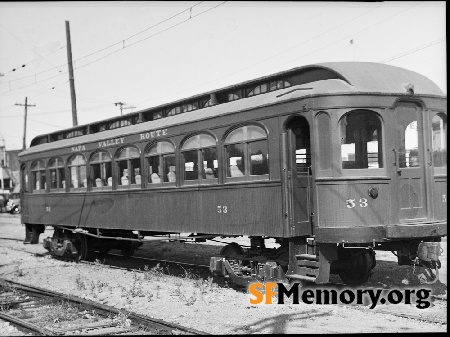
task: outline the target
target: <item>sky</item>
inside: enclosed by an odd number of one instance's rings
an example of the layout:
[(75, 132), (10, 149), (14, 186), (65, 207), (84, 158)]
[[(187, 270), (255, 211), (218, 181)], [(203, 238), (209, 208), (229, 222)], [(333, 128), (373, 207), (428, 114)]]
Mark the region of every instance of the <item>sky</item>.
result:
[(25, 103), (27, 98), (26, 148), (35, 136), (72, 127), (72, 107), (68, 67), (66, 21), (69, 22), (74, 73), (78, 126), (121, 115), (120, 106), (114, 103), (122, 102), (123, 114), (134, 112), (296, 67), (324, 62), (351, 61), (378, 62), (405, 68), (423, 74), (433, 81), (446, 93), (446, 1), (337, 2), (229, 1), (173, 1), (169, 2), (135, 1), (14, 2), (0, 2), (0, 144), (11, 150), (21, 149), (23, 144)]

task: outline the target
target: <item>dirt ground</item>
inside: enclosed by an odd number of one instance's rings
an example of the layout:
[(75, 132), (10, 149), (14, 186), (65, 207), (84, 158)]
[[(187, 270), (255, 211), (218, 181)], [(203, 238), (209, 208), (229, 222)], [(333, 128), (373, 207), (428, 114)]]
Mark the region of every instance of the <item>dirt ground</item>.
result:
[[(300, 304), (249, 305), (250, 294), (244, 290), (239, 290), (219, 284), (211, 277), (199, 277), (187, 270), (182, 276), (167, 275), (161, 266), (150, 263), (139, 272), (110, 268), (100, 260), (90, 264), (59, 261), (47, 256), (37, 257), (24, 252), (47, 253), (41, 245), (25, 245), (20, 242), (0, 239), (0, 277), (88, 299), (119, 308), (161, 319), (213, 334), (257, 334), (351, 333), (433, 332), (447, 332), (447, 324), (433, 323), (394, 316), (388, 312), (404, 313), (433, 318), (445, 322), (447, 318), (447, 301), (436, 301), (427, 309), (417, 309), (415, 304), (379, 305), (373, 310), (367, 306)], [(139, 256), (209, 265), (209, 257), (218, 253), (223, 243), (202, 244), (180, 243), (145, 243), (138, 252)], [(371, 278), (365, 286), (398, 289), (421, 287), (412, 267), (398, 266), (392, 253), (377, 253), (377, 265)], [(20, 223), (20, 216), (0, 214), (0, 237), (23, 239), (25, 229)], [(432, 286), (433, 293), (447, 296), (447, 241), (441, 244), (445, 248), (442, 258), (441, 281)], [(0, 322), (0, 335), (14, 335), (13, 329)], [(51, 235), (52, 231), (46, 230), (41, 239)]]

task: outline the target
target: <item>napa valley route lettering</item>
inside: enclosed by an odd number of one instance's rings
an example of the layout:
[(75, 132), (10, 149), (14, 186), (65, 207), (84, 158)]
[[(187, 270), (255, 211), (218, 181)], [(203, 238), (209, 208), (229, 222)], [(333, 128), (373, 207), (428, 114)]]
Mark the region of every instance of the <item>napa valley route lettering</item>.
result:
[(140, 136), (140, 140), (142, 140), (149, 139), (161, 136), (166, 136), (167, 134), (167, 129), (161, 129), (163, 130), (158, 130), (145, 133), (141, 133)]
[(100, 148), (105, 147), (112, 146), (125, 143), (124, 142), (125, 137), (121, 137), (121, 138), (112, 139), (104, 141), (98, 142)]
[[(113, 146), (120, 145), (127, 143), (132, 143), (138, 141), (148, 140), (159, 137), (163, 136), (167, 136), (167, 129), (162, 129), (158, 130), (142, 133), (137, 135), (133, 135), (111, 139), (100, 141), (97, 142), (99, 148), (104, 148)], [(71, 147), (71, 152), (79, 152), (89, 150), (96, 145), (92, 144), (86, 145), (80, 145)]]

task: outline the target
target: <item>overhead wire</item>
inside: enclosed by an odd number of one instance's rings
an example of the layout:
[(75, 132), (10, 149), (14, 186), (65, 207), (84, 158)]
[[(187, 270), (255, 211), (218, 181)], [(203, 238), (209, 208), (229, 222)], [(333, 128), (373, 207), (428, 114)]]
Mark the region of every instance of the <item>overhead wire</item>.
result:
[(396, 55), (382, 61), (379, 62), (381, 63), (386, 63), (399, 58), (409, 55), (416, 52), (427, 48), (432, 46), (443, 42), (447, 40), (446, 39), (445, 37), (438, 39), (429, 43), (425, 44), (415, 48), (402, 53)]
[[(113, 47), (123, 43), (128, 40), (164, 23), (190, 10), (195, 7), (204, 2), (205, 1), (200, 1), (200, 2), (172, 16), (159, 22), (158, 23), (147, 28), (139, 32), (134, 34), (127, 38), (120, 41), (98, 50), (89, 54), (74, 60), (73, 62), (75, 63), (90, 56), (94, 55)], [(26, 78), (35, 77), (44, 73), (49, 72), (56, 69), (67, 66), (67, 63), (30, 75), (26, 76), (17, 79), (1, 82), (0, 84), (4, 84), (9, 82), (13, 82), (26, 79)], [(116, 52), (128, 47), (130, 46), (126, 46), (103, 57), (97, 60), (100, 60)], [(219, 5), (212, 8), (213, 9), (228, 1), (225, 1)], [(59, 74), (56, 76), (64, 75), (69, 72), (64, 72), (66, 73)], [(43, 81), (54, 78), (55, 77), (49, 78)], [(203, 13), (209, 11), (209, 10), (202, 12)], [(88, 63), (91, 64), (96, 61)], [(36, 83), (42, 82), (41, 80)], [(173, 28), (172, 26), (168, 29)], [(146, 40), (144, 39), (139, 42)], [(177, 23), (174, 27), (178, 25)], [(17, 89), (24, 88), (22, 87)], [(136, 44), (137, 42), (132, 44)]]

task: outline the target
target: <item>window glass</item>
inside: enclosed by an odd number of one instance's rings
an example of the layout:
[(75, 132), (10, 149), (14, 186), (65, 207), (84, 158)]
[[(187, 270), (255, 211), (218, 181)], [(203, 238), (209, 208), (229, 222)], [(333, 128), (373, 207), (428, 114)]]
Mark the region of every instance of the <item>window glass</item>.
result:
[(432, 149), (433, 163), (434, 167), (447, 167), (447, 151), (446, 147), (447, 141), (446, 129), (447, 129), (446, 121), (443, 117), (439, 115), (435, 115), (432, 120)]
[(165, 182), (173, 183), (176, 182), (175, 158), (175, 154), (170, 154), (168, 155), (163, 155), (162, 157), (163, 169), (162, 167), (164, 183)]
[(166, 153), (170, 152), (174, 152), (175, 150), (174, 146), (170, 142), (166, 141), (160, 141), (155, 144), (157, 145), (152, 146), (148, 152), (150, 155)]
[(138, 149), (133, 147), (125, 147), (120, 150), (117, 156), (117, 159), (124, 159), (131, 158), (140, 157), (140, 154)]
[(217, 150), (214, 146), (214, 148), (206, 148), (202, 150), (203, 159), (202, 157), (203, 163), (202, 178), (205, 179), (209, 179), (218, 178), (218, 165), (217, 154)]
[(50, 188), (53, 189), (65, 189), (65, 170), (63, 161), (59, 158), (52, 158), (49, 162), (48, 167), (49, 165), (50, 183)]
[(43, 162), (44, 161), (37, 161), (32, 164), (31, 169), (32, 189), (35, 190), (46, 190), (46, 175), (45, 166)]
[(267, 91), (267, 84), (265, 83), (262, 84), (257, 86), (249, 92), (247, 96), (249, 97), (260, 94), (268, 92)]
[(182, 107), (182, 112), (187, 112), (195, 110), (199, 109), (198, 108), (198, 107), (196, 103), (192, 103), (188, 104), (184, 104)]
[(187, 151), (183, 152), (184, 162), (184, 180), (197, 180), (198, 178), (198, 152), (197, 150), (193, 150), (191, 151)]
[(87, 188), (87, 183), (86, 164), (85, 166), (86, 161), (82, 155), (75, 155), (68, 159), (68, 166), (70, 175), (69, 178), (70, 179), (69, 184), (69, 188)]
[(348, 114), (343, 117), (340, 122), (341, 136), (341, 156), (343, 169), (366, 169), (379, 168), (383, 167), (382, 156), (382, 152), (381, 121), (375, 112), (368, 111), (356, 111)]
[(228, 93), (227, 96), (227, 101), (229, 101), (230, 102), (241, 98), (241, 96), (239, 91), (235, 91), (237, 92)]
[(92, 155), (90, 162), (91, 166), (93, 186), (95, 188), (106, 186), (112, 186), (112, 167), (111, 158), (109, 154), (105, 152), (97, 152)]
[(182, 149), (183, 164), (184, 166), (183, 181), (193, 181), (197, 180), (200, 182), (213, 179), (217, 182), (218, 174), (218, 163), (216, 141), (211, 135), (205, 134), (198, 134), (191, 137), (184, 142)]
[(22, 189), (24, 192), (28, 192), (29, 189), (28, 184), (28, 173), (26, 167), (27, 166), (22, 166), (21, 169), (21, 181)]
[(227, 166), (227, 177), (239, 177), (244, 176), (245, 172), (244, 148), (244, 144), (232, 144), (227, 146), (226, 145), (227, 161), (228, 165)]
[(276, 81), (270, 82), (269, 86), (269, 90), (272, 91), (280, 89), (287, 88), (291, 86), (290, 82), (283, 80), (280, 80)]
[(226, 142), (229, 143), (238, 142), (248, 140), (258, 139), (262, 138), (266, 138), (267, 136), (266, 132), (261, 128), (256, 126), (243, 126), (231, 132), (227, 137)]
[(147, 158), (149, 170), (148, 179), (148, 183), (152, 184), (161, 183), (161, 178), (162, 173), (160, 169), (160, 157), (158, 156), (152, 156)]
[(167, 116), (173, 116), (181, 113), (181, 108), (182, 107), (178, 106), (173, 108), (167, 113)]
[(140, 153), (138, 149), (134, 147), (125, 147), (120, 149), (117, 155), (117, 159), (116, 159), (118, 171), (118, 178), (117, 183), (119, 186), (138, 185), (142, 184), (141, 183)]
[(245, 177), (265, 175), (269, 173), (268, 158), (268, 151), (267, 134), (265, 130), (258, 126), (249, 125), (240, 127), (230, 132), (225, 141), (225, 145), (227, 162), (227, 177)]
[(206, 147), (210, 146), (214, 146), (216, 145), (216, 141), (215, 140), (212, 136), (205, 134), (199, 134), (190, 138), (185, 142), (183, 146), (183, 150), (198, 148)]
[(167, 141), (159, 141), (151, 146), (146, 155), (147, 159), (148, 167), (148, 174), (147, 181), (149, 184), (172, 183), (176, 182), (175, 157), (175, 147), (171, 142)]
[(268, 145), (266, 140), (260, 140), (262, 141), (257, 141), (249, 143), (250, 165), (250, 175), (264, 175), (269, 173), (268, 160)]
[(319, 155), (318, 154), (319, 164), (319, 169), (323, 170), (332, 168), (331, 167), (332, 154), (331, 150), (332, 146), (331, 139), (330, 118), (328, 114), (324, 113), (320, 113), (317, 117), (318, 136), (319, 135), (318, 139)]

